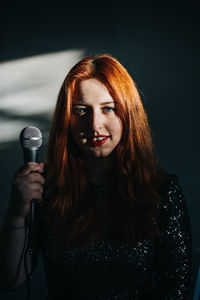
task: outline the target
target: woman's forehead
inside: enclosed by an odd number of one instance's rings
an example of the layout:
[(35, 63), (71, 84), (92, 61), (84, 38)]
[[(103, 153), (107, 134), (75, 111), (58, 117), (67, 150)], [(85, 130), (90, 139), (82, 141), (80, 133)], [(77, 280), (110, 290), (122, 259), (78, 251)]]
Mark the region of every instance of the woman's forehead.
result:
[(108, 91), (105, 85), (104, 85), (99, 81), (96, 79), (88, 79), (83, 81), (82, 81), (79, 86), (79, 91), (77, 91), (76, 95), (73, 95), (76, 97), (73, 97), (73, 103), (78, 102), (89, 103), (87, 104), (95, 103), (99, 104), (103, 103), (107, 103), (114, 102), (113, 98), (112, 97)]

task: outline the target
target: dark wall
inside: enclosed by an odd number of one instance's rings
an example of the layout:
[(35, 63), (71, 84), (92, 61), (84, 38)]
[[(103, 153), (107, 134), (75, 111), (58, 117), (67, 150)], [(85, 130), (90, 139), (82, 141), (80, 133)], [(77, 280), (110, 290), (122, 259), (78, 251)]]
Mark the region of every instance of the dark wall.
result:
[[(199, 173), (200, 163), (199, 155), (200, 151), (199, 127), (199, 91), (198, 84), (200, 63), (199, 58), (200, 43), (199, 38), (200, 20), (199, 22), (200, 4), (196, 1), (180, 1), (153, 3), (147, 3), (139, 1), (126, 1), (117, 3), (113, 1), (101, 2), (91, 2), (57, 1), (52, 5), (46, 1), (36, 2), (5, 1), (1, 6), (1, 37), (0, 60), (2, 62), (64, 50), (77, 49), (85, 49), (85, 55), (100, 53), (109, 53), (120, 60), (134, 78), (142, 96), (148, 115), (158, 160), (169, 171), (177, 174), (185, 195), (190, 215), (193, 235), (193, 254), (194, 258), (193, 277), (193, 286), (200, 257), (200, 228), (199, 215), (200, 209), (198, 188), (200, 183), (200, 177)], [(22, 155), (17, 141), (4, 144), (0, 140), (1, 182), (1, 218), (4, 213), (8, 202), (10, 187), (10, 182), (14, 172), (20, 165), (22, 161)], [(45, 283), (42, 266), (40, 263), (39, 267), (33, 279), (33, 299), (44, 299)], [(22, 287), (18, 290), (8, 294), (1, 291), (0, 296), (1, 300), (14, 299), (25, 299), (26, 288)], [(49, 130), (50, 123), (47, 119), (34, 116), (28, 120), (40, 122), (42, 129)], [(0, 110), (0, 121), (13, 117)], [(41, 161), (45, 156), (45, 144), (41, 154)]]

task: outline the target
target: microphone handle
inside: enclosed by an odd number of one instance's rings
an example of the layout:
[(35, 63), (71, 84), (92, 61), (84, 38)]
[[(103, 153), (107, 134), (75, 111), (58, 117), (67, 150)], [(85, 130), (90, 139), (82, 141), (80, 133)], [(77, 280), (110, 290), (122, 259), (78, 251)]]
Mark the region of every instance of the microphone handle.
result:
[[(24, 152), (24, 159), (25, 163), (30, 162), (38, 162), (38, 153), (39, 153), (38, 149), (26, 149), (25, 147)], [(34, 224), (35, 220), (35, 213), (36, 199), (32, 199), (30, 207), (30, 212), (28, 216), (28, 226), (31, 232), (33, 231)], [(32, 171), (33, 173), (35, 172), (33, 171)]]
[(35, 216), (35, 212), (36, 200), (34, 199), (31, 200), (30, 210), (29, 217), (28, 222), (29, 220), (29, 226), (32, 227), (34, 226)]
[[(35, 217), (35, 213), (36, 199), (32, 199), (31, 201), (30, 208), (29, 216), (28, 220), (29, 224), (29, 228), (32, 229), (34, 227)], [(35, 173), (33, 170), (31, 173)]]

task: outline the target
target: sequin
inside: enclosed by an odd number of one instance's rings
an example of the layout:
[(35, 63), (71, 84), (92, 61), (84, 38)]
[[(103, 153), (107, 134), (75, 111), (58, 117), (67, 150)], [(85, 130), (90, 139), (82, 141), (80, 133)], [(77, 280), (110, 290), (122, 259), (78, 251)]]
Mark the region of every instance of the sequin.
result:
[(67, 299), (88, 300), (112, 300), (116, 299), (125, 300), (159, 299), (164, 300), (179, 300), (186, 299), (191, 273), (191, 230), (189, 217), (184, 197), (180, 187), (178, 179), (176, 175), (169, 175), (163, 187), (164, 202), (160, 208), (158, 223), (161, 233), (160, 237), (153, 238), (152, 240), (146, 240), (138, 243), (137, 247), (130, 249), (125, 243), (117, 245), (110, 242), (105, 233), (110, 229), (105, 216), (100, 214), (102, 200), (110, 191), (110, 186), (100, 184), (96, 186), (97, 196), (100, 204), (98, 213), (102, 216), (102, 242), (89, 248), (85, 249), (74, 248), (72, 249), (62, 249), (57, 245), (53, 236), (46, 230), (45, 223), (41, 224), (37, 239), (33, 242), (31, 251), (34, 265), (36, 265), (37, 257), (39, 250), (43, 259), (47, 278), (49, 293), (48, 299), (55, 300)]

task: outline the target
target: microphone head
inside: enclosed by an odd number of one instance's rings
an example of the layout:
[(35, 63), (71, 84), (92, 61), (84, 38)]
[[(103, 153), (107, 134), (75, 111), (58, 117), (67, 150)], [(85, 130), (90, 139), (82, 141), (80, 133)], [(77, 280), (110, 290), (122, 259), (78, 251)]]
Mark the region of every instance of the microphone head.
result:
[(36, 127), (32, 126), (28, 126), (23, 129), (20, 134), (20, 142), (23, 149), (34, 150), (35, 150), (39, 149), (42, 143), (42, 134), (40, 130)]

